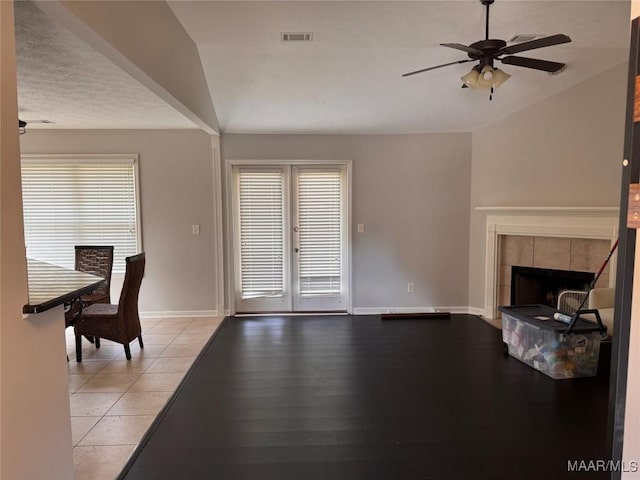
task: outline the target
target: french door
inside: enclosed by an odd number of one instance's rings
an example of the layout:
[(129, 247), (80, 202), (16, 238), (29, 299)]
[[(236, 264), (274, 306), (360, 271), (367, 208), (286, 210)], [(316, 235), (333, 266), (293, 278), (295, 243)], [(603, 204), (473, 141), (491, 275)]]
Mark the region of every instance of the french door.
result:
[(234, 264), (234, 289), (235, 305), (237, 313), (266, 312), (344, 311), (348, 309), (348, 186), (346, 165), (305, 165), (277, 165), (261, 166), (235, 165), (233, 169)]

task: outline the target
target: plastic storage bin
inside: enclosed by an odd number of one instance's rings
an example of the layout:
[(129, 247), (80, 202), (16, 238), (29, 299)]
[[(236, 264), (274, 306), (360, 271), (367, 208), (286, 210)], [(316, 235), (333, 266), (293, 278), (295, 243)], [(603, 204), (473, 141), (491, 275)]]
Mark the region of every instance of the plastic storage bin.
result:
[(568, 325), (557, 321), (552, 316), (558, 311), (545, 305), (528, 305), (498, 307), (502, 314), (502, 335), (509, 354), (530, 366), (554, 379), (560, 379), (595, 376), (597, 374), (600, 345), (602, 334), (598, 325), (594, 322), (579, 318), (570, 333), (565, 333)]

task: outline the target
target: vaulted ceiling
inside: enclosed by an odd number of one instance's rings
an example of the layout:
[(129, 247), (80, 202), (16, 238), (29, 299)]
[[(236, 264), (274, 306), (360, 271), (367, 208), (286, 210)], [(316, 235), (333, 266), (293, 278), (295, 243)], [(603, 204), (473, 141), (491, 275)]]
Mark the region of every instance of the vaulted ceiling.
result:
[[(500, 67), (512, 75), (490, 102), (486, 91), (462, 89), (460, 79), (473, 64), (457, 65), (402, 79), (401, 73), (466, 58), (464, 53), (438, 46), (446, 41), (467, 44), (484, 38), (484, 9), (478, 0), (437, 1), (256, 1), (172, 1), (168, 4), (198, 48), (220, 126), (224, 132), (281, 133), (394, 133), (470, 131), (553, 95), (628, 60), (630, 1), (555, 1), (497, 0), (491, 8), (491, 37), (508, 40), (516, 34), (568, 34), (573, 43), (527, 52), (526, 56), (568, 63), (568, 69), (558, 75), (507, 65)], [(53, 120), (57, 128), (192, 128), (196, 126), (88, 46), (38, 11), (37, 7), (25, 1), (18, 3), (16, 12), (20, 110), (23, 117)], [(281, 32), (313, 32), (312, 42), (282, 43)]]
[[(19, 116), (28, 122), (28, 128), (76, 128), (80, 129), (139, 128), (196, 128), (193, 123), (78, 37), (53, 21), (31, 1), (20, 1), (15, 3), (16, 43)], [(35, 123), (43, 120), (54, 123), (48, 124)]]

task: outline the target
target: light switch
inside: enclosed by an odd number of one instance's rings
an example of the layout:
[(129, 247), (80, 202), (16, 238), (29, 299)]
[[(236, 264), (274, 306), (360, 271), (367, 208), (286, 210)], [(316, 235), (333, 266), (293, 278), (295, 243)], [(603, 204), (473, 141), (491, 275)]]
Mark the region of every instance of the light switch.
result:
[(357, 225), (357, 232), (360, 233), (364, 233), (365, 231), (365, 225), (361, 223)]
[(199, 235), (200, 233), (200, 225), (192, 225), (192, 234), (195, 235)]

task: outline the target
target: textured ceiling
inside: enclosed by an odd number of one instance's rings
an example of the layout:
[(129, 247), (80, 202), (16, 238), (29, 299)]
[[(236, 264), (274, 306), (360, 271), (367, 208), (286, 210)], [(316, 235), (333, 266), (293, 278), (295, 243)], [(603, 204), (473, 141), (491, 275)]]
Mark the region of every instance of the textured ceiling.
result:
[[(491, 37), (509, 39), (515, 34), (569, 34), (573, 43), (529, 52), (524, 55), (569, 63), (566, 71), (556, 76), (508, 65), (502, 68), (512, 75), (489, 103), (487, 91), (460, 90), (460, 77), (470, 69), (471, 64), (453, 66), (402, 79), (401, 73), (465, 58), (463, 53), (437, 45), (444, 42), (471, 43), (484, 37), (484, 10), (477, 0), (418, 1), (313, 1), (253, 2), (177, 1), (168, 3), (198, 47), (215, 107), (223, 132), (356, 133), (392, 133), (470, 131), (555, 94), (627, 60), (630, 1), (551, 1), (497, 0), (491, 8)], [(47, 128), (196, 128), (193, 123), (70, 32), (52, 22), (31, 2), (23, 0), (16, 2), (16, 27), (19, 103), (20, 117), (28, 121), (45, 119), (56, 123)], [(314, 32), (314, 42), (284, 45), (280, 40), (280, 32)]]
[[(630, 1), (517, 1), (497, 0), (491, 8), (491, 37), (509, 40), (514, 34), (569, 34), (574, 43), (532, 51), (522, 55), (568, 63), (566, 71), (557, 76), (513, 66), (503, 66), (513, 77), (501, 87), (489, 103), (487, 91), (462, 90), (459, 78), (470, 69), (471, 64), (453, 66), (402, 79), (404, 72), (465, 58), (464, 53), (438, 46), (442, 42), (471, 43), (484, 37), (484, 9), (477, 0), (407, 2), (332, 1), (326, 2), (289, 1), (229, 2), (195, 1), (169, 2), (171, 8), (198, 46), (220, 124), (224, 132), (363, 133), (469, 131), (544, 99), (628, 60)], [(311, 43), (285, 44), (280, 41), (280, 32), (308, 32), (315, 33)]]
[(16, 39), (19, 117), (29, 122), (33, 120), (48, 120), (55, 123), (48, 125), (30, 123), (27, 128), (75, 128), (84, 129), (139, 128), (157, 129), (174, 128), (197, 128), (193, 123), (73, 34), (53, 22), (32, 3), (26, 0), (15, 3)]

